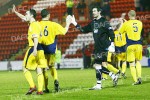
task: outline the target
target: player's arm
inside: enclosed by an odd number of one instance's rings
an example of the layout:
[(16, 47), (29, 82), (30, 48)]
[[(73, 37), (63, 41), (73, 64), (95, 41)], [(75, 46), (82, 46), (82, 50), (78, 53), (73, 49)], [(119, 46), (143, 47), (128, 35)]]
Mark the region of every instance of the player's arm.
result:
[(20, 13), (16, 11), (16, 8), (14, 4), (13, 7), (12, 11), (20, 18), (25, 21), (26, 21), (26, 17)]
[(82, 27), (78, 24), (77, 23), (73, 14), (72, 20), (72, 24), (83, 33), (85, 33), (92, 32), (91, 23), (90, 23), (87, 25), (83, 27)]
[(61, 26), (61, 25), (57, 23), (53, 23), (54, 30), (56, 35), (65, 35), (69, 29), (69, 27), (71, 23), (72, 18), (69, 14), (66, 19), (66, 24), (65, 28)]
[(34, 34), (32, 35), (34, 43), (33, 55), (36, 56), (37, 54), (37, 48), (38, 42), (38, 38), (37, 34)]
[(125, 26), (126, 23), (127, 22), (123, 23), (119, 31), (121, 34), (124, 34), (126, 25)]
[(71, 19), (72, 21), (71, 17), (72, 18), (69, 14), (66, 19), (66, 24), (65, 28), (66, 30), (65, 35), (69, 29), (70, 23), (71, 25)]
[(115, 35), (112, 27), (111, 27), (109, 22), (108, 21), (104, 21), (105, 25), (104, 23), (105, 27), (104, 25), (105, 29), (109, 30), (108, 31), (108, 36), (109, 36), (111, 40), (111, 44), (108, 48), (109, 52), (115, 52), (115, 47), (114, 43)]
[(112, 26), (109, 25), (111, 24), (107, 21), (103, 22), (107, 24), (104, 24), (106, 29), (108, 30), (108, 35), (110, 38), (112, 43), (113, 41), (114, 43), (115, 36)]
[(35, 24), (31, 26), (32, 30), (32, 34), (31, 32), (32, 36), (32, 38), (34, 43), (33, 54), (35, 57), (37, 54), (37, 52), (38, 40), (40, 32), (38, 25), (35, 25), (38, 23), (35, 23)]

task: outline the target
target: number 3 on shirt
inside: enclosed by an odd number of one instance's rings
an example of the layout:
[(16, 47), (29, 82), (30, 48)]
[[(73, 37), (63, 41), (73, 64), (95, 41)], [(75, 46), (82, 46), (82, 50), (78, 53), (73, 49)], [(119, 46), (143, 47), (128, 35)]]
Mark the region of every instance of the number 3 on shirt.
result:
[(44, 30), (44, 36), (48, 36), (48, 34), (47, 25)]
[(138, 32), (138, 27), (135, 25), (138, 23), (133, 23), (133, 26), (134, 30), (132, 31), (137, 32)]

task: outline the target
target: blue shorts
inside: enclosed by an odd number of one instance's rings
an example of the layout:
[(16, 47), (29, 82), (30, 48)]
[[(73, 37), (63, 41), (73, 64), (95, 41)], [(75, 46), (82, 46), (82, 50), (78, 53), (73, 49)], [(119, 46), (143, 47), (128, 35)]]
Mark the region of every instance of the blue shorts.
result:
[(54, 54), (56, 50), (56, 40), (55, 42), (49, 45), (45, 45), (41, 44), (42, 47), (44, 51), (44, 54)]
[(119, 47), (115, 46), (115, 52), (118, 53), (126, 52), (126, 45)]

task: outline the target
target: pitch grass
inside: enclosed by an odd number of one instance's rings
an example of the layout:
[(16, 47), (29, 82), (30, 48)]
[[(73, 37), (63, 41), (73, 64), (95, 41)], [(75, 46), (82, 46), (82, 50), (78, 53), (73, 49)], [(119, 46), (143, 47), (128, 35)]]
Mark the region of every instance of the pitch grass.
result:
[[(49, 88), (51, 91), (51, 93), (40, 96), (34, 94), (27, 96), (25, 94), (29, 88), (29, 86), (25, 79), (24, 75), (23, 75), (22, 71), (14, 71), (10, 72), (6, 71), (1, 71), (0, 74), (0, 100), (101, 100), (150, 100), (150, 69), (148, 68), (143, 68), (143, 72), (142, 75), (143, 79), (143, 83), (142, 85), (134, 86), (131, 85), (133, 81), (132, 80), (129, 69), (127, 69), (127, 79), (119, 79), (119, 82), (117, 87), (112, 87), (112, 82), (110, 78), (107, 80), (103, 81), (103, 89), (101, 90), (91, 90), (93, 91), (87, 90), (96, 84), (95, 73), (94, 69), (87, 69), (83, 70), (77, 69), (68, 69), (58, 70), (59, 79), (60, 83), (61, 91), (58, 93), (54, 93), (54, 89), (53, 80), (50, 74), (49, 75)], [(33, 70), (32, 74), (33, 74), (36, 85), (37, 85), (36, 76), (36, 74)]]

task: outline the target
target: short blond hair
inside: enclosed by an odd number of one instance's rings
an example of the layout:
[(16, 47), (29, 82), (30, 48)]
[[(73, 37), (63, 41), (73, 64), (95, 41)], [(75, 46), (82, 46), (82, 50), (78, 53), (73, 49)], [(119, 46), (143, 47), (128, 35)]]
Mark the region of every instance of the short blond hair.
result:
[(136, 15), (136, 12), (134, 10), (130, 10), (128, 13), (128, 16), (133, 17), (137, 16)]

